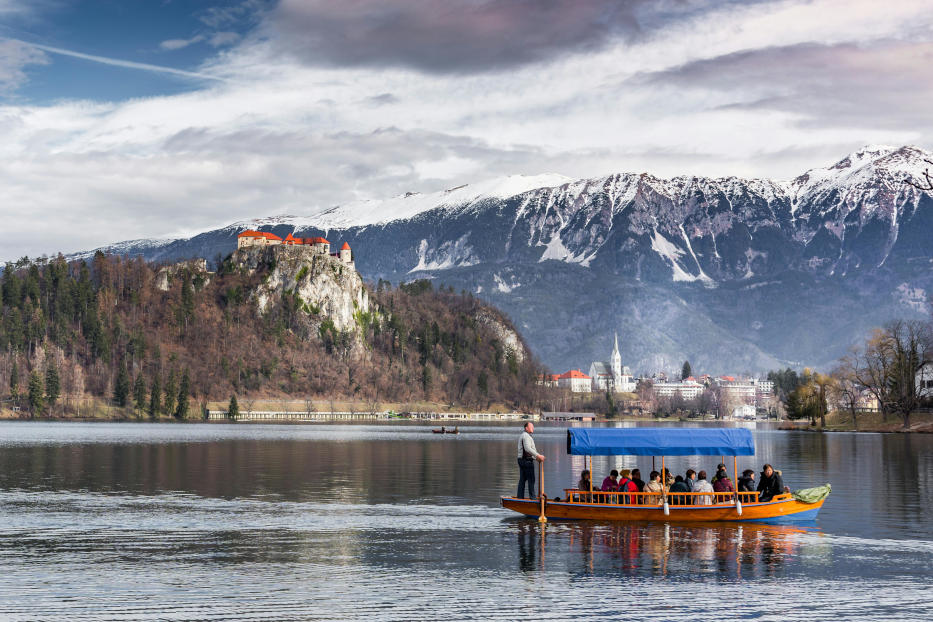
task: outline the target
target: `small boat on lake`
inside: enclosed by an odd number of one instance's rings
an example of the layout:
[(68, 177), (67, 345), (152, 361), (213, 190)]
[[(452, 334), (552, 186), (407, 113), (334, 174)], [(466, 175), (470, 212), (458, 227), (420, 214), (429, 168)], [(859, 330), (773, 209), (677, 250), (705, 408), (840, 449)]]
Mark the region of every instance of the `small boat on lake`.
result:
[(439, 429), (432, 429), (432, 433), (437, 434), (459, 434), (458, 426), (451, 430), (443, 426)]
[[(815, 519), (831, 489), (828, 484), (821, 487), (779, 494), (766, 501), (759, 500), (759, 492), (671, 493), (663, 486), (661, 492), (603, 492), (599, 490), (564, 489), (565, 498), (552, 500), (541, 494), (535, 499), (523, 499), (507, 496), (500, 497), (501, 506), (525, 515), (537, 517), (543, 522), (549, 519), (570, 519), (690, 522), (699, 521), (750, 521), (776, 523), (798, 522)], [(574, 428), (567, 431), (567, 454), (589, 457), (591, 466), (593, 456), (631, 455), (661, 457), (661, 470), (663, 474), (665, 456), (732, 456), (735, 474), (733, 481), (738, 482), (737, 456), (754, 456), (754, 440), (749, 429), (733, 428)], [(543, 473), (539, 465), (539, 485), (543, 491), (542, 479)]]

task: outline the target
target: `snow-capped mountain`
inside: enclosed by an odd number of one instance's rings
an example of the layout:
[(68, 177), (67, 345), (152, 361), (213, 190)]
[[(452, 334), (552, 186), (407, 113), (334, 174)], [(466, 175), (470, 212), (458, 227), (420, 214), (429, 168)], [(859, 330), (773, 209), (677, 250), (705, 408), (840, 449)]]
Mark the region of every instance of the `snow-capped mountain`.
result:
[(422, 276), (487, 298), (511, 314), (537, 353), (554, 369), (585, 365), (608, 354), (609, 337), (618, 329), (624, 362), (639, 371), (678, 367), (684, 359), (707, 371), (757, 371), (789, 363), (828, 364), (871, 327), (894, 317), (920, 313), (933, 284), (933, 197), (904, 181), (921, 182), (933, 154), (914, 147), (866, 147), (827, 167), (812, 170), (792, 180), (682, 177), (663, 179), (647, 174), (628, 173), (575, 181), (558, 176), (512, 177), (425, 195), (411, 193), (388, 200), (356, 203), (299, 217), (291, 216), (245, 221), (183, 240), (124, 243), (106, 250), (158, 260), (200, 256), (211, 259), (234, 250), (236, 235), (247, 227), (297, 235), (323, 235), (352, 244), (360, 270), (367, 279), (408, 280)]

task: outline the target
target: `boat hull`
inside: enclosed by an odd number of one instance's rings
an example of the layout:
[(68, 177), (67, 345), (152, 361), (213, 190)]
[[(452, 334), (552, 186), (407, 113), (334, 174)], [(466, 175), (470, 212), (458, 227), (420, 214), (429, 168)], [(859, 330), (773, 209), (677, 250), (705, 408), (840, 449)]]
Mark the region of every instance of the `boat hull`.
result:
[[(811, 504), (800, 502), (793, 497), (769, 502), (743, 504), (741, 516), (734, 505), (686, 506), (669, 506), (669, 514), (665, 515), (661, 506), (594, 504), (590, 503), (545, 501), (545, 516), (549, 519), (612, 521), (714, 522), (729, 521), (749, 521), (773, 523), (788, 523), (815, 520), (824, 500)], [(502, 507), (528, 516), (539, 517), (541, 508), (540, 500), (535, 499), (521, 499), (513, 497), (500, 497)]]

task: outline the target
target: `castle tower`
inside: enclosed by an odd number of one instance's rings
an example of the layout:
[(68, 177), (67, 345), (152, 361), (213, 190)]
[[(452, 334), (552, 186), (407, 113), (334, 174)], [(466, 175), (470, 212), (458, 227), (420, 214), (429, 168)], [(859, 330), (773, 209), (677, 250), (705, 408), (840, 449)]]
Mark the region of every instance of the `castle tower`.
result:
[(348, 264), (352, 263), (352, 253), (349, 243), (345, 242), (339, 252), (340, 259), (344, 262)]
[(616, 387), (621, 386), (622, 374), (622, 362), (619, 350), (617, 333), (615, 333), (614, 346), (610, 359), (610, 365), (614, 383)]

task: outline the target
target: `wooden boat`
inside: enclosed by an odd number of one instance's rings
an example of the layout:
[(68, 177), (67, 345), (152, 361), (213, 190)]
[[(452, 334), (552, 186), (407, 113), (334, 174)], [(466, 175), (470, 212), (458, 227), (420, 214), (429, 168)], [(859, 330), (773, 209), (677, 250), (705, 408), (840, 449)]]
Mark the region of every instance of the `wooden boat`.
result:
[[(759, 501), (759, 492), (723, 493), (672, 493), (668, 491), (643, 493), (623, 493), (565, 489), (565, 498), (550, 500), (544, 494), (535, 499), (522, 499), (506, 496), (500, 498), (502, 507), (545, 521), (549, 519), (584, 519), (604, 521), (659, 521), (682, 522), (709, 521), (750, 521), (774, 523), (800, 522), (815, 519), (830, 490), (828, 485), (811, 499), (798, 493), (780, 494), (767, 501)], [(754, 455), (754, 441), (748, 429), (634, 428), (622, 429), (578, 428), (568, 430), (568, 453), (574, 455), (620, 455), (661, 456), (661, 473), (664, 473), (664, 456), (702, 455), (733, 456), (735, 476), (733, 482), (738, 480), (737, 455)]]
[(437, 434), (459, 434), (459, 430), (457, 426), (452, 430), (447, 429), (443, 426), (439, 429), (432, 429), (432, 433)]

